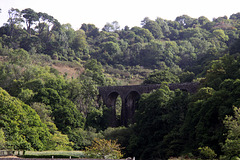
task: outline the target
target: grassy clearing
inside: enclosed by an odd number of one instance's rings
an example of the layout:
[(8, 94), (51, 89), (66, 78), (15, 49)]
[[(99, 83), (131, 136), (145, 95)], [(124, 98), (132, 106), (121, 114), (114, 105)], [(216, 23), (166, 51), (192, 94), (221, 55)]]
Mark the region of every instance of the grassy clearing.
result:
[(84, 151), (26, 151), (25, 155), (29, 156), (32, 155), (36, 156), (45, 155), (55, 156), (56, 155), (63, 155), (70, 156), (83, 157), (84, 155)]

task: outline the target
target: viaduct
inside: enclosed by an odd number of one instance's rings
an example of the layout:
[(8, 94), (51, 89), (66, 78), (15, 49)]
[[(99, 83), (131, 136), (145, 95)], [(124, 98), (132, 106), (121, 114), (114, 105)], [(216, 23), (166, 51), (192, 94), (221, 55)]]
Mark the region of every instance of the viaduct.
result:
[[(101, 96), (103, 103), (103, 105), (106, 105), (111, 111), (111, 118), (109, 119), (110, 123), (109, 125), (113, 127), (117, 126), (118, 124), (116, 120), (116, 100), (119, 95), (122, 101), (121, 114), (121, 118), (120, 125), (122, 125), (126, 126), (133, 121), (134, 114), (137, 107), (137, 103), (140, 98), (141, 94), (150, 92), (161, 87), (161, 85), (159, 84), (152, 84), (150, 85), (142, 85), (122, 86), (112, 86), (98, 87), (99, 91), (99, 99)], [(199, 83), (195, 83), (191, 82), (192, 83), (183, 83), (169, 84), (169, 86), (170, 90), (174, 90), (178, 89), (192, 93), (196, 92), (199, 86)]]

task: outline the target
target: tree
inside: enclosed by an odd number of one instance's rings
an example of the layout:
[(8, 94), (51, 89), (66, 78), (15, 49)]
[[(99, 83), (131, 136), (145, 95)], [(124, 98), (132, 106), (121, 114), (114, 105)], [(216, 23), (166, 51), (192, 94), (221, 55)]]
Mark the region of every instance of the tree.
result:
[(38, 26), (35, 27), (39, 30), (38, 31), (40, 35), (44, 30), (45, 29), (46, 29), (48, 36), (49, 34), (49, 32), (51, 29), (52, 26), (53, 28), (54, 20), (53, 16), (51, 16), (46, 13), (38, 12), (40, 13), (37, 13), (39, 19), (38, 19), (39, 21)]
[(103, 51), (107, 52), (110, 56), (113, 56), (120, 53), (121, 50), (120, 49), (118, 43), (113, 42), (111, 41), (107, 41), (109, 42), (105, 42), (101, 44)]
[(150, 21), (151, 21), (149, 17), (145, 17), (141, 22), (142, 27), (143, 26), (145, 25)]
[(33, 10), (30, 8), (28, 8), (21, 11), (21, 14), (22, 12), (24, 19), (25, 17), (25, 22), (27, 26), (27, 30), (30, 36), (31, 36), (31, 27), (34, 23), (35, 22), (39, 20), (38, 14)]
[(85, 148), (91, 146), (92, 142), (95, 138), (102, 138), (102, 134), (99, 132), (100, 133), (96, 133), (96, 129), (91, 127), (90, 127), (86, 129), (80, 128), (76, 128), (72, 130), (71, 131), (68, 135), (70, 141), (74, 142), (73, 148), (76, 150), (85, 150)]
[(1, 88), (0, 89), (0, 105), (1, 103), (0, 112), (0, 125), (4, 130), (6, 141), (7, 148), (19, 150), (32, 150), (30, 149), (38, 150), (42, 150), (46, 149), (50, 136), (50, 133), (46, 125), (41, 122), (40, 118), (35, 111), (35, 110), (18, 99), (9, 95), (6, 91)]
[(144, 81), (143, 84), (161, 84), (162, 82), (173, 83), (177, 83), (179, 82), (179, 78), (172, 73), (168, 70), (156, 70), (150, 74)]
[(198, 18), (198, 23), (199, 21), (200, 25), (204, 25), (210, 22), (209, 19), (203, 16), (202, 16)]
[(80, 29), (84, 30), (88, 38), (89, 37), (95, 37), (99, 36), (100, 32), (99, 34), (99, 29), (93, 24), (84, 24), (86, 23), (82, 24), (81, 28)]
[(183, 83), (188, 82), (192, 82), (192, 81), (194, 78), (195, 74), (192, 72), (186, 71), (188, 72), (182, 72), (179, 76), (180, 82)]
[(77, 110), (76, 106), (73, 102), (68, 99), (62, 97), (61, 103), (56, 104), (52, 113), (53, 118), (54, 116), (54, 121), (59, 130), (63, 133), (66, 134), (70, 133), (72, 129), (77, 128), (83, 128), (85, 123), (85, 119), (82, 114)]
[(11, 8), (8, 12), (9, 16), (8, 23), (9, 21), (10, 31), (10, 37), (12, 37), (14, 33), (14, 31), (17, 26), (14, 25), (20, 25), (21, 22), (23, 22), (22, 16), (20, 10), (18, 9)]
[(5, 149), (6, 142), (4, 132), (2, 128), (0, 128), (0, 149)]
[(173, 68), (174, 67), (178, 68), (175, 63), (179, 61), (180, 57), (176, 54), (179, 52), (178, 47), (178, 45), (174, 42), (171, 41), (171, 42), (166, 41), (166, 42), (158, 40), (153, 40), (143, 46), (145, 47), (142, 49), (141, 50), (139, 55), (137, 55), (137, 58), (139, 58), (140, 64), (141, 65), (154, 69), (159, 69), (163, 70), (167, 67)]
[(203, 159), (213, 159), (217, 156), (215, 152), (210, 148), (207, 146), (203, 147), (199, 147), (200, 155)]
[(123, 153), (122, 155), (121, 150), (119, 143), (118, 145), (116, 140), (111, 140), (99, 139), (95, 138), (90, 147), (86, 147), (86, 154), (91, 158), (111, 159), (119, 159), (123, 157)]
[(106, 23), (102, 30), (105, 31), (110, 32), (114, 32), (120, 29), (120, 26), (118, 22), (116, 21), (114, 21), (111, 23), (108, 22), (107, 25)]
[(155, 39), (159, 39), (163, 38), (162, 28), (161, 27), (157, 22), (150, 20), (151, 21), (147, 21), (145, 25), (142, 27), (149, 30), (155, 38)]
[(10, 53), (9, 54), (9, 62), (12, 64), (16, 64), (20, 66), (24, 66), (29, 63), (29, 56), (28, 52), (21, 48), (22, 49), (17, 49)]
[(110, 127), (104, 130), (102, 134), (103, 134), (104, 138), (104, 139), (111, 140), (117, 140), (117, 142), (121, 145), (122, 149), (122, 153), (123, 152), (125, 157), (129, 156), (127, 155), (131, 156), (133, 156), (128, 153), (129, 140), (132, 134), (133, 135), (134, 133), (132, 127), (127, 127), (119, 126), (121, 127), (116, 127), (114, 128)]
[(112, 23), (113, 27), (113, 30), (116, 31), (120, 29), (120, 26), (118, 22), (117, 21), (113, 21)]
[(87, 44), (85, 32), (82, 30), (80, 29), (76, 31), (75, 34), (75, 38), (73, 40), (72, 47), (76, 52), (80, 52), (81, 54), (88, 53), (87, 51), (88, 47), (88, 44)]
[(103, 73), (103, 69), (101, 63), (96, 60), (97, 59), (90, 59), (92, 60), (88, 60), (84, 66), (86, 70), (82, 77), (84, 78), (84, 76), (91, 77), (91, 78), (96, 84), (100, 86), (104, 86), (107, 85), (106, 80), (107, 80), (104, 74)]
[(185, 15), (181, 15), (183, 16), (179, 16), (174, 20), (176, 21), (181, 25), (185, 27), (185, 28), (192, 27), (192, 26), (194, 23), (194, 18), (189, 17), (191, 16)]
[(238, 20), (240, 17), (240, 12), (239, 12), (235, 14), (232, 14), (229, 19)]
[(209, 87), (205, 88), (201, 88), (196, 94), (191, 97), (191, 103), (189, 103), (188, 108), (187, 114), (181, 129), (182, 139), (183, 137), (186, 149), (191, 152), (198, 148), (207, 146), (214, 150), (218, 155), (221, 154), (221, 148), (220, 144), (225, 141), (225, 134), (224, 136), (225, 129), (223, 125), (223, 121), (226, 115), (232, 115), (233, 112), (232, 107), (234, 105), (240, 105), (240, 101), (235, 97), (238, 97), (240, 88), (239, 86), (240, 80), (238, 79), (235, 80), (231, 79), (226, 79), (219, 85), (218, 90), (213, 90), (215, 89)]
[(51, 116), (52, 110), (51, 112), (51, 107), (44, 104), (42, 103), (36, 102), (31, 105), (31, 106), (38, 114), (42, 122), (48, 124), (48, 122), (53, 122), (53, 119), (52, 121), (50, 114)]
[(214, 30), (212, 34), (213, 34), (214, 37), (221, 41), (228, 41), (229, 39), (230, 38), (226, 35), (225, 34), (223, 30), (221, 29), (217, 29), (215, 30)]
[(34, 95), (34, 92), (32, 90), (26, 89), (21, 89), (21, 91), (18, 95), (18, 98), (25, 103), (28, 104), (31, 102)]
[(167, 21), (163, 19), (158, 17), (155, 21), (161, 26), (162, 30), (162, 31), (165, 37), (166, 36), (167, 37), (170, 33), (170, 29), (167, 22), (165, 22)]
[(183, 123), (186, 111), (186, 98), (187, 94), (177, 90), (176, 94), (167, 87), (166, 83), (162, 83), (160, 89), (156, 90), (151, 93), (147, 94), (143, 94), (139, 102), (139, 106), (136, 112), (136, 124), (133, 128), (134, 132), (131, 137), (129, 141), (130, 143), (127, 148), (130, 153), (131, 151), (133, 155), (137, 155), (139, 159), (166, 159), (171, 156), (176, 156), (180, 153), (182, 148), (181, 143), (181, 139), (179, 133), (179, 129), (182, 124)]
[(147, 29), (139, 27), (135, 27), (131, 28), (131, 32), (132, 30), (136, 35), (141, 36), (139, 37), (145, 41), (143, 42), (149, 42), (154, 39), (153, 34)]
[(58, 131), (55, 131), (55, 132), (52, 136), (49, 142), (48, 146), (48, 150), (60, 150), (58, 151), (67, 150), (73, 150), (72, 147), (74, 143), (73, 142), (69, 142), (69, 139), (67, 135), (65, 135)]
[(234, 157), (239, 157), (240, 155), (240, 108), (234, 107), (233, 106), (234, 114), (233, 116), (228, 115), (225, 117), (224, 124), (227, 129), (228, 129), (227, 136), (227, 140), (226, 138), (224, 145), (223, 143), (222, 149), (224, 153), (224, 157), (230, 159), (231, 159)]
[(195, 37), (202, 38), (202, 36), (200, 32), (200, 29), (198, 28), (189, 28), (182, 30), (179, 35), (180, 37), (180, 39), (189, 39)]

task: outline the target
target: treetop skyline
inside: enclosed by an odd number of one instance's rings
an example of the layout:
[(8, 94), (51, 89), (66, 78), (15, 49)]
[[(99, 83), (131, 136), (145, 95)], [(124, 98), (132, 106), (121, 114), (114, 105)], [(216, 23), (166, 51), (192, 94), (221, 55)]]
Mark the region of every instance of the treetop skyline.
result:
[(240, 3), (236, 0), (231, 0), (231, 3), (223, 3), (219, 1), (214, 0), (210, 1), (205, 0), (201, 1), (196, 1), (193, 3), (189, 0), (185, 0), (179, 1), (173, 0), (162, 2), (155, 0), (151, 0), (147, 3), (144, 1), (140, 1), (132, 0), (130, 1), (124, 0), (120, 2), (115, 2), (108, 0), (103, 0), (99, 1), (95, 0), (85, 1), (80, 1), (72, 0), (68, 2), (64, 1), (59, 2), (55, 0), (50, 1), (44, 0), (40, 3), (36, 3), (36, 1), (26, 0), (1, 0), (3, 5), (1, 5), (0, 24), (1, 26), (7, 22), (8, 16), (8, 10), (12, 8), (17, 8), (21, 10), (28, 8), (30, 8), (37, 12), (43, 12), (53, 16), (62, 24), (70, 23), (74, 29), (79, 29), (83, 23), (89, 24), (88, 23), (96, 25), (100, 29), (108, 22), (118, 21), (122, 29), (126, 26), (132, 27), (136, 26), (140, 26), (141, 22), (145, 17), (149, 17), (151, 19), (155, 19), (158, 17), (168, 20), (175, 20), (179, 16), (183, 15), (187, 15), (193, 18), (197, 18), (201, 16), (204, 16), (211, 20), (218, 17), (224, 16), (228, 16), (228, 17), (232, 14), (239, 12), (238, 5), (232, 5)]

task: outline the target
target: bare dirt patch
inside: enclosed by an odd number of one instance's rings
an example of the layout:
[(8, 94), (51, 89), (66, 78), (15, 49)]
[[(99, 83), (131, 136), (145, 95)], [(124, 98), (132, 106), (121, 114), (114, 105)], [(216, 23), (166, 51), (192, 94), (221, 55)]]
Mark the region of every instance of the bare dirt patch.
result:
[(57, 70), (63, 75), (67, 74), (67, 78), (75, 78), (79, 77), (82, 72), (83, 74), (84, 68), (76, 67), (72, 67), (60, 64), (53, 64), (52, 67), (53, 68)]

